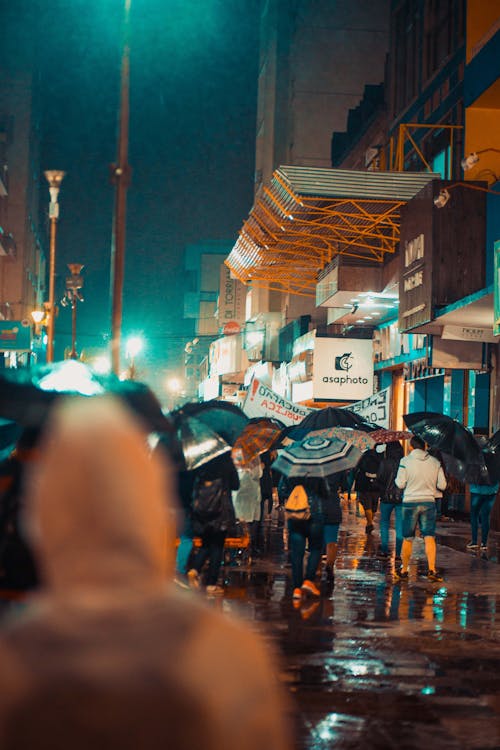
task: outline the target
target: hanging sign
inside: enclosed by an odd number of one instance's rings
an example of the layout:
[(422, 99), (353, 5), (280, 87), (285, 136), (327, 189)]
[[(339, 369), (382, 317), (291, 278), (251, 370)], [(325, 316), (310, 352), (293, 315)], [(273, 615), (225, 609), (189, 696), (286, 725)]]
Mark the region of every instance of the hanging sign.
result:
[(381, 427), (389, 430), (389, 425), (391, 398), (391, 388), (390, 386), (367, 398), (345, 407), (341, 407), (356, 413), (367, 421), (375, 423)]
[(286, 399), (254, 377), (252, 381), (242, 408), (244, 412), (249, 418), (258, 417), (269, 417), (278, 419), (286, 425), (295, 425), (300, 423), (305, 416), (314, 410), (300, 405)]
[(500, 335), (500, 240), (497, 240), (494, 244), (494, 319), (493, 332), (495, 336)]

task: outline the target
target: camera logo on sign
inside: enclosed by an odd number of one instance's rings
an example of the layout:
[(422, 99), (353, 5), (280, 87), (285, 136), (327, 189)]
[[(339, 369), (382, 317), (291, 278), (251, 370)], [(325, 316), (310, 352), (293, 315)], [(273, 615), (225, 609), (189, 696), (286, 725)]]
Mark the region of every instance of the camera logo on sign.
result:
[(352, 367), (352, 353), (345, 353), (335, 357), (335, 370), (338, 370), (348, 372)]

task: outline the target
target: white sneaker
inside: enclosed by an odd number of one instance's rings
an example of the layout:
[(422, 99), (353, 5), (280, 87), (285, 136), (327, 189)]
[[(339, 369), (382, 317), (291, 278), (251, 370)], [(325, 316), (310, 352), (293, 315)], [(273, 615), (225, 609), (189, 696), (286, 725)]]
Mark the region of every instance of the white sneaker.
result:
[(471, 541), (466, 545), (466, 549), (473, 550), (478, 549), (478, 544)]

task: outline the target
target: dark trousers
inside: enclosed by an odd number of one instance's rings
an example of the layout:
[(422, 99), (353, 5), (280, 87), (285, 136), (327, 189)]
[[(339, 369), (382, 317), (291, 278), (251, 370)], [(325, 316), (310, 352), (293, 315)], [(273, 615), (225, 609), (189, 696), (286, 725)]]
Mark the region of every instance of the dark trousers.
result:
[(206, 576), (206, 585), (216, 585), (223, 556), (226, 531), (211, 531), (201, 535), (202, 545), (196, 554), (193, 563), (193, 567), (200, 573), (207, 559), (208, 559), (208, 568)]
[(288, 521), (289, 539), (289, 546), (292, 571), (293, 588), (300, 588), (304, 580), (304, 559), (306, 547), (306, 540), (309, 544), (309, 553), (305, 575), (305, 579), (310, 580), (314, 580), (320, 561), (323, 547), (323, 531), (324, 525), (322, 521), (316, 521), (312, 519), (305, 521), (297, 521), (292, 519)]
[(471, 493), (471, 502), (470, 517), (472, 542), (477, 544), (478, 538), (478, 530), (479, 522), (481, 525), (481, 544), (486, 546), (490, 528), (490, 516), (496, 497), (496, 493), (490, 495), (475, 493)]

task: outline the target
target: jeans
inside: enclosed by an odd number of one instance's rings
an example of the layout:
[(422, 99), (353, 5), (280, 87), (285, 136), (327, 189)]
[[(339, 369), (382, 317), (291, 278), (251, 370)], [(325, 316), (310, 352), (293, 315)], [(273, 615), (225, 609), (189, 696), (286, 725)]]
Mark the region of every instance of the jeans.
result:
[(490, 525), (490, 516), (496, 497), (496, 493), (491, 495), (471, 493), (471, 506), (470, 517), (472, 542), (477, 545), (478, 537), (478, 527), (480, 521), (481, 523), (481, 544), (486, 546), (488, 538)]
[(187, 568), (193, 545), (193, 536), (194, 536), (191, 519), (189, 516), (185, 516), (180, 534), (180, 540), (176, 556), (176, 572), (183, 575), (187, 574)]
[(306, 567), (305, 579), (310, 580), (314, 580), (321, 558), (323, 546), (323, 532), (324, 526), (323, 522), (311, 519), (307, 521), (299, 521), (291, 519), (288, 523), (290, 556), (291, 561), (293, 588), (300, 588), (304, 580), (304, 561), (306, 546), (308, 540), (309, 554)]
[(226, 531), (212, 531), (201, 535), (202, 545), (195, 557), (193, 567), (200, 573), (207, 558), (209, 559), (208, 570), (206, 576), (206, 585), (216, 585), (218, 580), (219, 572), (223, 557)]
[(388, 552), (389, 532), (391, 514), (394, 509), (395, 543), (395, 555), (400, 557), (403, 538), (402, 527), (402, 505), (400, 504), (381, 502), (380, 507), (380, 518), (379, 525), (381, 541), (381, 548), (383, 552)]
[(402, 517), (403, 535), (404, 539), (414, 539), (416, 528), (418, 526), (423, 537), (429, 536), (435, 537), (436, 511), (436, 506), (434, 501), (430, 502), (418, 503), (402, 503)]

